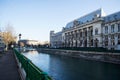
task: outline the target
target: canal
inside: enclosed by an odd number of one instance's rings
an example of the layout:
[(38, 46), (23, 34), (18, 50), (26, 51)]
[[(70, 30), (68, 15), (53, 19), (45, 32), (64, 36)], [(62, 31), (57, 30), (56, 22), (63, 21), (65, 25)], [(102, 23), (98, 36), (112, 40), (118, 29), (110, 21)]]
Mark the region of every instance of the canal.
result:
[(53, 76), (51, 77), (55, 80), (120, 80), (120, 65), (107, 63), (100, 62), (88, 60), (75, 58), (63, 56), (58, 55), (54, 55), (45, 53), (39, 53), (36, 51), (31, 51), (23, 53), (26, 57), (27, 57), (37, 66), (44, 71), (48, 73), (48, 75)]

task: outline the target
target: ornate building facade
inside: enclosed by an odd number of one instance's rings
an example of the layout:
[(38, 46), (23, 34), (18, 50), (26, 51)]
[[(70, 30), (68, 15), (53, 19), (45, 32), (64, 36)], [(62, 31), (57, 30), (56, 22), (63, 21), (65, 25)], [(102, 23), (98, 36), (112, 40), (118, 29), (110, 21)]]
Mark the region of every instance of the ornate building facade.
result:
[(120, 50), (120, 12), (116, 12), (116, 13), (109, 15), (105, 17), (104, 18), (102, 29), (103, 33), (103, 39), (102, 37), (103, 41), (103, 47), (110, 49)]
[(97, 10), (84, 16), (77, 19), (67, 24), (65, 28), (63, 30), (63, 34), (64, 40), (63, 40), (65, 44), (65, 47), (102, 47), (102, 37), (101, 33), (102, 33), (101, 29), (103, 17), (105, 16), (105, 12), (104, 14), (103, 10), (99, 9), (100, 10)]
[(54, 33), (54, 31), (50, 31), (50, 46), (53, 48), (57, 48), (62, 47), (62, 32), (60, 32)]
[[(98, 9), (98, 10), (92, 12), (86, 15), (74, 20), (70, 22), (62, 29), (62, 34), (61, 32), (62, 36), (61, 39), (62, 47), (102, 47), (110, 49), (115, 49), (120, 50), (120, 32), (119, 34), (120, 30), (119, 31), (120, 27), (120, 12), (115, 13), (111, 15), (106, 16), (103, 10), (102, 9)], [(55, 42), (53, 40), (53, 42), (51, 44)], [(52, 37), (49, 38), (52, 39)], [(58, 46), (59, 48), (59, 45)]]

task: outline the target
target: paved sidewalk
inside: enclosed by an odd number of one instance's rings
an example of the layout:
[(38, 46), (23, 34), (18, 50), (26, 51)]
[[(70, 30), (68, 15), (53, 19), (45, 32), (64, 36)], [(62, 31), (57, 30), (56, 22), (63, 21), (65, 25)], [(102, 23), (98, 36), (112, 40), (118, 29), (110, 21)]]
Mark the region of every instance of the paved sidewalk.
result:
[(2, 54), (0, 52), (1, 57), (0, 55), (0, 80), (21, 80), (19, 74), (17, 67), (17, 66), (14, 55), (12, 51), (7, 51), (9, 52), (6, 52)]

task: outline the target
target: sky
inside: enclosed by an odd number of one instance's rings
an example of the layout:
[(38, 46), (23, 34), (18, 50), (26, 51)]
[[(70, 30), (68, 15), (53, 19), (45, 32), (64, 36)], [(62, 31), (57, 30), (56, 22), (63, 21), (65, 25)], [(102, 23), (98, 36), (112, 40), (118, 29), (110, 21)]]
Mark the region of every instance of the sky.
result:
[(55, 30), (53, 31), (57, 32), (61, 31), (63, 27), (65, 27), (67, 23), (87, 14), (98, 9), (102, 8), (107, 15), (120, 11), (120, 0), (0, 0), (0, 28), (1, 30), (5, 28), (8, 24), (12, 26), (16, 32), (16, 34), (17, 38), (19, 34), (22, 34), (21, 39), (23, 39), (38, 40), (42, 42), (45, 41), (49, 41), (49, 34), (51, 30)]

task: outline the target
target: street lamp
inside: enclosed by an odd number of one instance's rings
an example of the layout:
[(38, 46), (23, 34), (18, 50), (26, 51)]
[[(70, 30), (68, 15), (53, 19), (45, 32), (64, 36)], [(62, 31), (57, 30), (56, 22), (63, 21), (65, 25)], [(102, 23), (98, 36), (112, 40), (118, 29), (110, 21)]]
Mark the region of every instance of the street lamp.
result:
[(19, 34), (19, 41), (21, 38), (21, 34)]
[(19, 43), (18, 41), (19, 47), (19, 52), (20, 50), (20, 46), (21, 34), (19, 34)]

